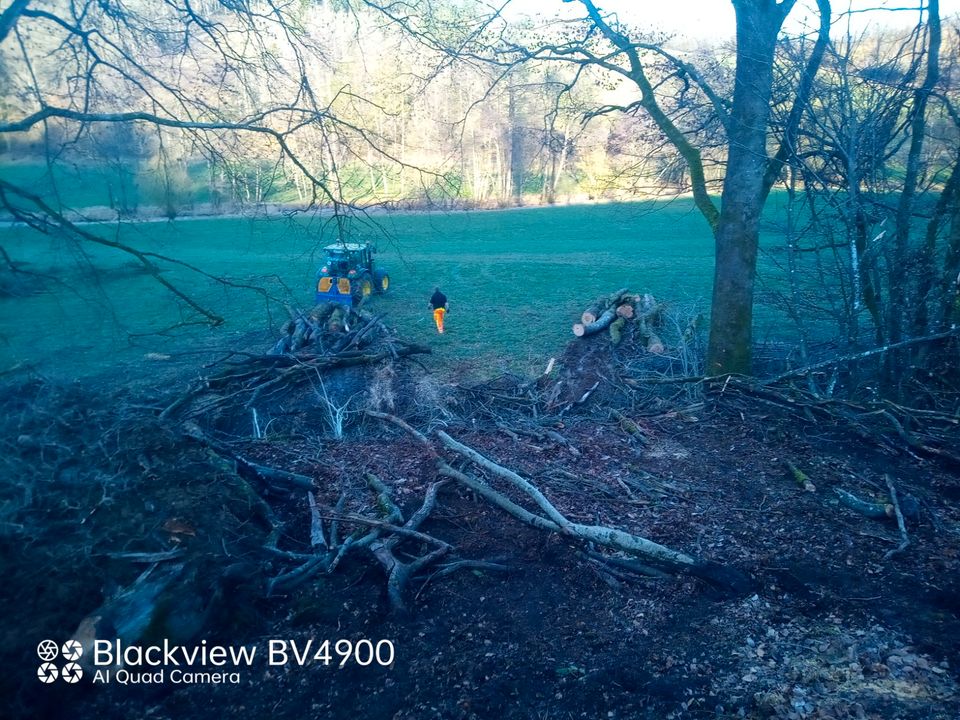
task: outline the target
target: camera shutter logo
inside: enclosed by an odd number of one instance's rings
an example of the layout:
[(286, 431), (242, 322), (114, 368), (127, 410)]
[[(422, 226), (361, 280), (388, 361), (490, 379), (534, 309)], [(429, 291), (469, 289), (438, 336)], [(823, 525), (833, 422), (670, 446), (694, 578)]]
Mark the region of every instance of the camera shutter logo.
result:
[(68, 662), (73, 663), (79, 659), (83, 652), (83, 648), (80, 642), (76, 640), (69, 640), (64, 643), (61, 650), (61, 654), (64, 660)]
[(72, 662), (64, 665), (61, 675), (64, 682), (71, 684), (79, 682), (83, 675), (82, 669), (78, 663)]
[(42, 662), (49, 663), (55, 659), (56, 659), (60, 651), (59, 645), (55, 641), (47, 639), (40, 642), (37, 648), (37, 653)]
[(55, 682), (59, 674), (57, 667), (53, 663), (47, 662), (40, 665), (37, 672), (38, 678), (42, 683), (47, 684)]

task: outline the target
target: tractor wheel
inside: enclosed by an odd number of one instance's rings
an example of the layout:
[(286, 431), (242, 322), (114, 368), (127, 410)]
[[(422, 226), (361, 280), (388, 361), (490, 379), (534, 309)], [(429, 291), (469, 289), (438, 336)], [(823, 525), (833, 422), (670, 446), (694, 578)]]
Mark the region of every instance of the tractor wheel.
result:
[(388, 274), (382, 270), (376, 270), (374, 277), (374, 289), (379, 294), (385, 293), (388, 289), (390, 284), (390, 279)]

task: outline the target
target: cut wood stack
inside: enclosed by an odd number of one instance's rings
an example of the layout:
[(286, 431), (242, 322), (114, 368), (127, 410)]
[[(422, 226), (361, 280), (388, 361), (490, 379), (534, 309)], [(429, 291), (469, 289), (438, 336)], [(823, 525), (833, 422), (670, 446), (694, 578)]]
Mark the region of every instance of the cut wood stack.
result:
[[(615, 307), (619, 306), (621, 298), (630, 293), (626, 287), (613, 294), (599, 298), (584, 311), (581, 316), (581, 324), (585, 326), (594, 324), (611, 306)], [(574, 325), (574, 334), (578, 334)]]
[(661, 323), (663, 307), (651, 294), (646, 294), (638, 297), (637, 304), (639, 308), (637, 316), (638, 329), (646, 344), (647, 352), (662, 354), (665, 348), (663, 343), (653, 328)]
[(305, 351), (338, 352), (351, 345), (358, 346), (362, 338), (367, 345), (373, 339), (375, 334), (384, 335), (386, 330), (379, 319), (337, 303), (325, 303), (315, 307), (307, 313), (298, 312), (288, 308), (292, 319), (284, 326), (284, 336), (279, 339), (268, 353), (270, 355), (281, 355)]
[(653, 329), (661, 320), (662, 307), (651, 294), (640, 295), (631, 293), (628, 289), (624, 288), (612, 294), (598, 298), (582, 313), (580, 321), (572, 326), (573, 334), (578, 337), (586, 337), (607, 329), (612, 343), (616, 345), (621, 341), (628, 322), (635, 323), (648, 351), (661, 354), (664, 350), (664, 345)]

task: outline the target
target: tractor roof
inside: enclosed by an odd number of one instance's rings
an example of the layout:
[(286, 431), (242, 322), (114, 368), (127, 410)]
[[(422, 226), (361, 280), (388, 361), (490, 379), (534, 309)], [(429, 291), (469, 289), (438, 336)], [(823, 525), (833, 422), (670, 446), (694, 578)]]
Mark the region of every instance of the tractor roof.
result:
[(326, 246), (324, 249), (327, 253), (334, 252), (355, 252), (368, 248), (368, 243), (337, 243)]

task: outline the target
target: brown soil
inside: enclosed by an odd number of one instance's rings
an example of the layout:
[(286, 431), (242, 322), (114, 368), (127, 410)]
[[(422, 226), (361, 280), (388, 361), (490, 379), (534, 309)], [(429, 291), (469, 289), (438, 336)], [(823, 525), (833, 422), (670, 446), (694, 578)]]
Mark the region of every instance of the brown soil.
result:
[[(509, 574), (466, 571), (416, 585), (409, 618), (389, 615), (381, 568), (358, 557), (288, 597), (247, 602), (248, 611), (215, 624), (209, 643), (256, 644), (263, 653), (269, 640), (391, 639), (396, 647), (396, 661), (388, 668), (313, 665), (271, 668), (260, 662), (244, 672), (239, 685), (92, 687), (84, 685), (29, 690), (24, 713), (35, 717), (176, 718), (234, 717), (387, 719), (392, 718), (959, 718), (960, 616), (960, 480), (932, 463), (858, 444), (836, 430), (802, 425), (769, 409), (721, 404), (712, 409), (639, 420), (649, 440), (640, 445), (613, 424), (580, 418), (559, 429), (582, 455), (558, 445), (517, 441), (498, 431), (461, 428), (448, 431), (497, 461), (529, 476), (571, 519), (618, 527), (750, 573), (756, 587), (733, 597), (690, 577), (618, 581), (600, 571), (560, 539), (521, 525), (482, 501), (450, 485), (441, 494), (441, 506), (423, 529), (457, 546), (460, 557), (501, 560), (513, 569)], [(289, 457), (302, 458), (296, 470), (317, 476), (322, 501), (333, 504), (344, 481), (371, 469), (393, 485), (400, 506), (414, 508), (434, 476), (432, 463), (416, 443), (390, 429), (369, 428), (364, 438), (301, 448), (294, 442), (250, 445), (257, 458), (290, 467)], [(834, 487), (877, 499), (885, 494), (884, 473), (920, 503), (919, 518), (908, 522), (911, 545), (886, 562), (882, 556), (900, 542), (896, 523), (866, 519), (835, 503)], [(309, 524), (306, 501), (288, 500), (282, 511), (291, 523), (289, 546), (305, 542)], [(816, 490), (798, 487), (784, 465), (788, 459), (808, 475)], [(93, 608), (86, 602), (69, 614), (75, 623)], [(625, 489), (627, 479), (647, 483), (649, 492)], [(29, 609), (21, 608), (20, 627), (32, 628)], [(579, 483), (555, 472), (559, 469), (578, 475)]]

